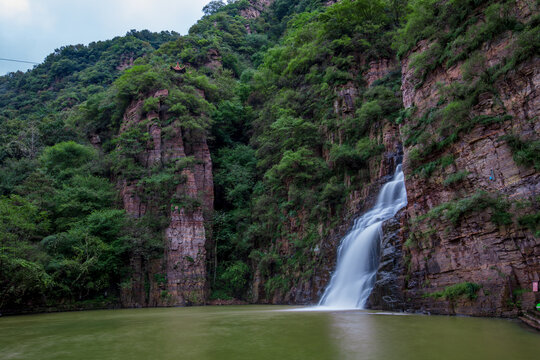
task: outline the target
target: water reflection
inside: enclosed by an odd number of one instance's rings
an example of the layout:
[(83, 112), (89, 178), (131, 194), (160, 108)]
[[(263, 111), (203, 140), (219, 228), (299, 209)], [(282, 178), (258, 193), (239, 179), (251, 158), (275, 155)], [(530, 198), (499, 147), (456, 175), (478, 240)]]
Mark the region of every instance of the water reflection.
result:
[(331, 313), (334, 338), (340, 359), (356, 359), (369, 360), (373, 359), (432, 360), (507, 359), (538, 359), (540, 335), (521, 328), (516, 322), (500, 319), (493, 319), (435, 316), (399, 316), (386, 313), (359, 312), (337, 312)]
[(362, 316), (360, 312), (336, 312), (331, 314), (332, 322), (332, 332), (334, 340), (338, 345), (339, 353), (338, 358), (343, 359), (383, 359), (380, 355), (378, 340), (373, 330), (376, 326), (373, 316), (366, 315)]

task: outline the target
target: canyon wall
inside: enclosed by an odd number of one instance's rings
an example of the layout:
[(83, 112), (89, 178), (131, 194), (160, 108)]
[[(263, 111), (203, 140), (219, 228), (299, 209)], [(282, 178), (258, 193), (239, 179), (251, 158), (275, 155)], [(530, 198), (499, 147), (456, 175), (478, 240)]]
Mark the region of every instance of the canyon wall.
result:
[[(395, 97), (403, 101), (403, 117), (374, 121), (369, 130), (369, 141), (384, 148), (380, 154), (370, 159), (358, 187), (347, 174), (342, 181), (347, 189), (352, 189), (343, 207), (329, 216), (340, 221), (318, 223), (318, 239), (305, 255), (304, 263), (288, 266), (284, 273), (270, 269), (268, 274), (255, 271), (249, 299), (256, 303), (293, 304), (314, 304), (320, 299), (335, 267), (338, 245), (356, 218), (374, 205), (381, 186), (389, 179), (397, 164), (403, 161), (408, 199), (407, 207), (383, 225), (380, 267), (375, 288), (367, 304), (370, 308), (487, 316), (516, 316), (522, 309), (531, 308), (540, 298), (530, 291), (533, 281), (538, 281), (540, 274), (540, 241), (520, 219), (538, 211), (540, 174), (534, 166), (517, 162), (514, 143), (536, 141), (540, 132), (537, 116), (540, 106), (538, 92), (540, 59), (536, 57), (523, 61), (494, 79), (490, 89), (480, 92), (465, 115), (451, 108), (452, 102), (463, 102), (458, 93), (463, 88), (473, 89), (481, 83), (483, 74), (504, 66), (517, 50), (518, 37), (509, 30), (484, 43), (477, 49), (481, 60), (474, 64), (473, 53), (449, 66), (439, 65), (419, 77), (415, 58), (431, 49), (433, 43), (423, 40), (398, 62), (386, 58), (357, 63), (351, 74), (363, 80), (358, 83), (351, 81), (335, 88), (334, 115), (343, 120), (354, 118), (363, 94), (391, 74), (401, 73), (401, 91), (395, 91)], [(177, 171), (183, 178), (166, 200), (168, 224), (163, 233), (165, 247), (163, 258), (155, 259), (136, 254), (132, 258), (133, 278), (122, 294), (123, 306), (155, 306), (201, 304), (206, 300), (206, 250), (209, 240), (204, 226), (213, 207), (212, 165), (205, 137), (195, 132), (183, 131), (180, 125), (163, 128), (169, 117), (163, 103), (159, 112), (144, 113), (142, 100), (132, 102), (126, 113), (120, 132), (125, 132), (134, 126), (145, 126), (150, 137), (144, 150), (139, 155), (139, 161), (147, 169), (189, 157), (196, 160)], [(309, 209), (301, 209), (293, 215), (283, 214), (284, 235), (266, 249), (258, 249), (285, 262), (296, 253), (295, 237), (306, 238)], [(158, 211), (159, 201), (143, 196), (144, 188), (138, 179), (120, 179), (124, 208), (135, 219)], [(535, 14), (530, 6), (520, 1), (514, 10), (517, 19), (524, 24)], [(254, 2), (241, 15), (248, 19), (256, 18), (272, 1)], [(336, 129), (323, 132), (327, 144), (341, 144), (344, 134)], [(469, 293), (450, 295), (448, 291), (461, 285), (472, 286)], [(209, 64), (221, 64), (218, 50), (210, 52)], [(322, 157), (331, 168), (330, 149), (322, 148)], [(287, 286), (270, 284), (275, 279), (288, 282)], [(163, 100), (168, 95), (163, 91), (152, 95)], [(450, 121), (454, 112), (462, 118)], [(259, 268), (253, 259), (252, 269)]]
[[(440, 314), (463, 314), (479, 316), (515, 316), (522, 310), (532, 309), (540, 299), (539, 293), (532, 293), (532, 283), (540, 278), (540, 239), (520, 221), (525, 215), (538, 213), (538, 195), (540, 191), (540, 173), (530, 164), (518, 164), (511, 141), (516, 138), (523, 143), (538, 141), (540, 134), (538, 115), (540, 111), (540, 57), (529, 58), (495, 79), (492, 90), (481, 92), (465, 118), (459, 124), (441, 121), (435, 117), (425, 128), (423, 138), (415, 144), (406, 142), (415, 128), (446, 105), (447, 89), (458, 84), (473, 86), (482, 72), (501, 68), (517, 49), (516, 36), (507, 31), (496, 38), (485, 42), (480, 49), (485, 58), (476, 78), (467, 79), (464, 75), (468, 58), (446, 69), (439, 65), (421, 81), (417, 77), (412, 59), (418, 54), (427, 51), (431, 44), (423, 40), (402, 61), (402, 90), (404, 107), (414, 113), (400, 128), (404, 145), (404, 169), (408, 199), (407, 209), (387, 223), (377, 284), (370, 299), (370, 307), (378, 309), (421, 311)], [(515, 17), (526, 24), (534, 12), (530, 5), (518, 1)], [(434, 147), (434, 152), (425, 151), (430, 141), (444, 143), (448, 132), (442, 131), (445, 126), (459, 136), (446, 147)], [(458, 293), (453, 296), (449, 291), (466, 282), (477, 285), (468, 295)], [(463, 131), (455, 130), (468, 121), (472, 123)], [(425, 159), (418, 160), (418, 153), (425, 155)], [(470, 119), (485, 119), (475, 123)]]

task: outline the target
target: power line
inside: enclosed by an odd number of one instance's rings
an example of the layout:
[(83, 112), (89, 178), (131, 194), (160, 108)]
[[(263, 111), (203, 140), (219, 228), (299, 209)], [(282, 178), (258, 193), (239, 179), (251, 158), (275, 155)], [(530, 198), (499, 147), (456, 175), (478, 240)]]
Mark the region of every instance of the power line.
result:
[(7, 61), (23, 63), (36, 64), (36, 65), (40, 63), (38, 63), (29, 61), (19, 60), (10, 59), (4, 58), (0, 58), (0, 60)]

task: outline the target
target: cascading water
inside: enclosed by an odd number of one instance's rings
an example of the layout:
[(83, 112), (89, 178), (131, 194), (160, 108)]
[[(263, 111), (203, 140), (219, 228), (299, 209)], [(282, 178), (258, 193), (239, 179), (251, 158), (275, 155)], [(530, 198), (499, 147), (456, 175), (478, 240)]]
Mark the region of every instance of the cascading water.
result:
[(319, 307), (335, 309), (344, 309), (363, 308), (373, 288), (379, 263), (379, 255), (382, 223), (391, 218), (402, 208), (407, 204), (406, 191), (404, 181), (404, 176), (401, 164), (397, 167), (391, 180), (382, 187), (375, 206), (362, 216), (356, 220), (352, 229), (342, 240), (338, 252), (337, 267), (325, 292), (319, 303)]

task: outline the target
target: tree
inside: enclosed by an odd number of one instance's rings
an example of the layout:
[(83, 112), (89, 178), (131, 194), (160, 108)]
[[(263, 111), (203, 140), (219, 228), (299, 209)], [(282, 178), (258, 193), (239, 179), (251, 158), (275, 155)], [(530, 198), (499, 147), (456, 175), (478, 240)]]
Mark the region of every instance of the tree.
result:
[(225, 3), (221, 0), (213, 0), (205, 6), (203, 8), (203, 13), (207, 16), (214, 14), (220, 10), (221, 8), (225, 6)]
[(20, 196), (13, 195), (9, 198), (5, 197), (0, 198), (0, 309), (10, 306), (18, 306), (31, 299), (37, 299), (43, 295), (44, 291), (52, 285), (52, 279), (46, 272), (40, 260), (41, 255), (39, 250), (34, 242), (42, 233), (48, 229), (48, 222), (45, 213), (39, 211), (37, 207)]
[(46, 149), (40, 158), (40, 162), (49, 175), (60, 178), (72, 173), (76, 170), (88, 164), (96, 155), (96, 151), (90, 147), (78, 144), (73, 141), (59, 143)]

